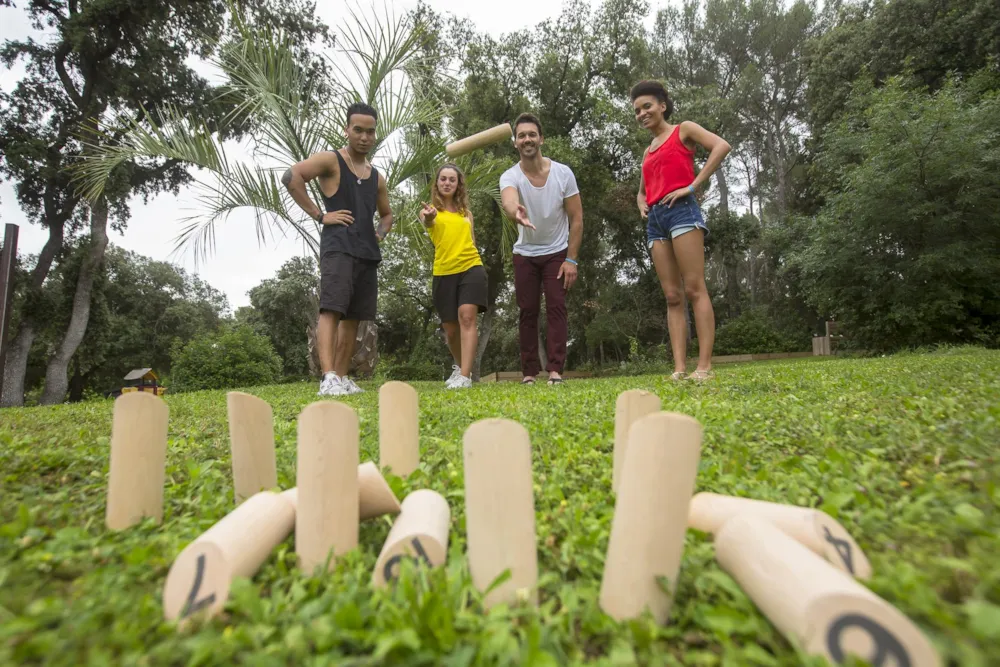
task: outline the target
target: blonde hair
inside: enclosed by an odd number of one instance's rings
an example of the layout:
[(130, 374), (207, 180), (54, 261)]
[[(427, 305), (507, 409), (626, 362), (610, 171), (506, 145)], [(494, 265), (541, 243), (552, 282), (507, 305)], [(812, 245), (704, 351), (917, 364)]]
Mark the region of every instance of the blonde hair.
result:
[(468, 193), (466, 188), (464, 172), (454, 163), (444, 163), (437, 171), (433, 182), (431, 186), (431, 191), (432, 205), (439, 210), (444, 210), (444, 205), (443, 198), (438, 189), (438, 182), (442, 171), (446, 169), (451, 169), (455, 171), (457, 175), (457, 185), (454, 193), (452, 197), (460, 213), (464, 215), (468, 215), (469, 208)]

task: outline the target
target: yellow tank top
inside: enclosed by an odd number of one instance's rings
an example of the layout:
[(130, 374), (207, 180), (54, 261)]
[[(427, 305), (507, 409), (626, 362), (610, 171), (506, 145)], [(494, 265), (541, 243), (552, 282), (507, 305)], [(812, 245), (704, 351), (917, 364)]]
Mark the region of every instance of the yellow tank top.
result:
[(482, 265), (481, 259), (472, 239), (472, 228), (467, 218), (461, 214), (439, 209), (433, 224), (427, 231), (435, 247), (435, 256), (432, 275), (440, 276), (461, 273), (475, 266)]

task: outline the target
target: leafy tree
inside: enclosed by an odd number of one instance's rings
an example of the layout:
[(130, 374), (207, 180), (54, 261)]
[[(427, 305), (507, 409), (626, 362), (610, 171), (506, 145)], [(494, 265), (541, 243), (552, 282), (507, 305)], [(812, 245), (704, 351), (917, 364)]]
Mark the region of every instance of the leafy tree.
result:
[[(155, 261), (111, 245), (94, 281), (91, 313), (86, 337), (70, 365), (68, 400), (77, 402), (88, 392), (104, 393), (121, 386), (123, 376), (133, 368), (153, 367), (160, 376), (170, 373), (171, 347), (177, 342), (186, 343), (197, 335), (218, 329), (229, 307), (225, 296), (201, 280), (166, 262)], [(78, 275), (87, 255), (87, 243), (82, 239), (66, 247), (65, 258), (50, 274), (46, 291), (48, 314), (37, 334), (29, 359), (25, 383), (28, 397), (41, 391), (51, 347), (58, 345), (71, 315)]]
[[(43, 292), (46, 277), (62, 256), (65, 240), (81, 232), (88, 238), (88, 253), (75, 282), (72, 312), (60, 344), (51, 349), (42, 403), (61, 402), (67, 390), (69, 365), (85, 335), (91, 310), (91, 293), (108, 244), (107, 227), (121, 231), (128, 221), (128, 197), (138, 195), (146, 198), (160, 191), (176, 191), (191, 180), (180, 160), (173, 158), (154, 164), (134, 159), (123, 160), (99, 196), (86, 203), (71, 179), (70, 169), (94, 150), (93, 142), (113, 147), (120, 138), (116, 129), (104, 132), (112, 117), (123, 116), (142, 124), (147, 109), (168, 105), (181, 117), (197, 117), (213, 127), (227, 111), (210, 86), (187, 65), (188, 57), (207, 56), (225, 29), (227, 4), (222, 0), (148, 2), (144, 0), (31, 0), (23, 6), (35, 29), (44, 32), (44, 39), (6, 40), (0, 54), (7, 67), (24, 60), (28, 71), (11, 92), (0, 93), (0, 173), (15, 182), (18, 200), (31, 221), (45, 226), (50, 234), (30, 275), (28, 299), (7, 358), (2, 405), (22, 405), (26, 365), (33, 341), (45, 319)], [(313, 5), (302, 0), (251, 3), (248, 12), (252, 20), (280, 23), (301, 39), (313, 39), (324, 31), (314, 20)], [(232, 124), (230, 134), (236, 136), (241, 128)]]
[(275, 276), (264, 281), (249, 291), (251, 308), (245, 320), (256, 332), (266, 334), (283, 362), (284, 375), (303, 376), (311, 373), (311, 354), (308, 344), (307, 331), (316, 325), (319, 274), (314, 257), (296, 257), (287, 261), (278, 271)]
[(1000, 4), (992, 0), (882, 0), (872, 3), (834, 3), (826, 20), (830, 27), (811, 44), (808, 61), (809, 71), (808, 98), (812, 125), (818, 133), (845, 110), (854, 81), (863, 75), (879, 86), (893, 76), (908, 72), (921, 84), (933, 91), (945, 84), (950, 74), (970, 74), (997, 62), (1000, 51)]
[(815, 218), (803, 221), (800, 230), (809, 241), (792, 256), (804, 279), (807, 298), (819, 311), (841, 320), (854, 345), (874, 351), (942, 343), (1000, 344), (1000, 252), (1000, 171), (996, 168), (1000, 146), (1000, 98), (996, 74), (985, 73), (965, 84), (949, 81), (935, 93), (902, 78), (891, 78), (882, 89), (860, 85), (851, 98), (848, 113), (823, 136), (824, 151), (817, 160), (822, 182), (827, 182), (826, 203)]

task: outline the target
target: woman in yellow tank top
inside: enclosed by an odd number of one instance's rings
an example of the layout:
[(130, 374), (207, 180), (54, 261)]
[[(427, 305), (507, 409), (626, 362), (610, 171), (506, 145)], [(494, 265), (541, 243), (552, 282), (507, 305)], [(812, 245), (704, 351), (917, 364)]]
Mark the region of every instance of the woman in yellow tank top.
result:
[(448, 163), (439, 168), (431, 187), (432, 205), (423, 204), (420, 217), (435, 247), (432, 293), (434, 306), (441, 320), (454, 361), (452, 376), (446, 381), (446, 388), (457, 389), (470, 387), (472, 367), (478, 343), (477, 314), (487, 310), (487, 280), (485, 270), (475, 244), (473, 217), (469, 205), (464, 175), (457, 165)]

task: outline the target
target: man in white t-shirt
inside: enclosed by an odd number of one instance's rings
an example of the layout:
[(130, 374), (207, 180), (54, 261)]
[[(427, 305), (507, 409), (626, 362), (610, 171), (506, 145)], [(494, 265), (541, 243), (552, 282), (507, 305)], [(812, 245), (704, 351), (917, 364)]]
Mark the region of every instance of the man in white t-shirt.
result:
[(550, 384), (562, 383), (568, 333), (565, 294), (577, 278), (577, 258), (582, 239), (583, 223), (582, 203), (574, 174), (568, 166), (542, 156), (540, 149), (544, 142), (540, 122), (533, 114), (523, 113), (514, 122), (514, 143), (521, 159), (500, 177), (502, 205), (508, 217), (520, 226), (518, 238), (514, 246), (515, 290), (519, 312), (519, 337), (521, 360), (522, 384), (533, 383), (541, 370), (538, 352), (538, 324), (542, 289), (545, 293), (547, 326), (547, 370)]

